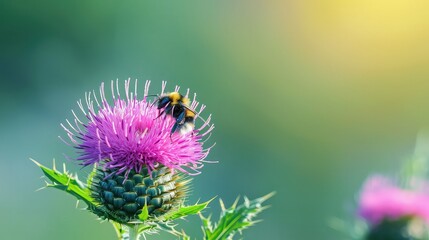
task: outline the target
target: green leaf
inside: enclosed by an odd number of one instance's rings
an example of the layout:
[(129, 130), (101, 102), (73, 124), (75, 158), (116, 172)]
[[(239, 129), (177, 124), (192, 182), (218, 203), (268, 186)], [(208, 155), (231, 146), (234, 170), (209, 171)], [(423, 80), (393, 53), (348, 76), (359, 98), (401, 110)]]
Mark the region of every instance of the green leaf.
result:
[(235, 233), (240, 231), (258, 222), (253, 220), (260, 212), (267, 208), (265, 205), (263, 208), (262, 203), (276, 194), (273, 192), (264, 196), (251, 201), (245, 197), (244, 201), (241, 205), (237, 205), (239, 199), (237, 199), (230, 208), (226, 209), (221, 199), (220, 204), (222, 208), (221, 216), (218, 222), (213, 226), (210, 222), (210, 217), (206, 218), (200, 214), (203, 224), (203, 230), (205, 237), (205, 239), (209, 240), (228, 239), (232, 239)]
[(143, 221), (147, 220), (149, 216), (147, 204), (146, 203), (142, 209), (142, 214), (141, 212), (138, 216), (141, 221)]
[(91, 196), (90, 190), (77, 178), (77, 175), (74, 176), (67, 172), (64, 164), (63, 167), (64, 168), (63, 172), (60, 172), (55, 168), (55, 161), (52, 169), (49, 168), (42, 165), (35, 160), (31, 159), (42, 171), (47, 178), (51, 180), (52, 183), (47, 183), (46, 187), (55, 188), (66, 192), (74, 196), (79, 200), (84, 201), (90, 208), (95, 206), (96, 204), (94, 200)]
[(190, 240), (191, 238), (185, 233), (183, 229), (180, 231), (179, 231), (174, 228), (178, 225), (171, 223), (173, 222), (164, 222), (160, 221), (162, 222), (157, 222), (157, 226), (164, 231), (165, 231), (177, 237), (182, 240)]
[(118, 223), (114, 221), (110, 221), (110, 222), (114, 228), (117, 235), (118, 239), (123, 239), (124, 235), (124, 233), (127, 231), (123, 228), (122, 224)]
[(185, 217), (186, 216), (200, 213), (201, 211), (205, 209), (208, 205), (214, 198), (211, 199), (203, 203), (189, 206), (182, 206), (175, 211), (171, 213), (170, 213), (163, 219), (168, 220), (173, 220), (179, 218)]
[(200, 213), (200, 217), (202, 221), (203, 225), (202, 228), (205, 236), (209, 238), (210, 238), (212, 234), (213, 228), (212, 224), (210, 220), (211, 219), (211, 215), (210, 214), (207, 218), (205, 217)]
[(149, 222), (148, 224), (139, 224), (138, 231), (138, 233), (141, 233), (155, 229), (159, 228), (157, 224), (153, 222)]

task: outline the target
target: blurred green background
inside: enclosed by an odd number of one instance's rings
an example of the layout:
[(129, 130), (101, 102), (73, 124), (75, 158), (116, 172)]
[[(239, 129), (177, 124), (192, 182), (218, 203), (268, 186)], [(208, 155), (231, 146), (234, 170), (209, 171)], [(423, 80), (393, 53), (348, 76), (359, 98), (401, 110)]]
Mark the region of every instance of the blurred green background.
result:
[[(195, 178), (190, 203), (217, 196), (230, 205), (238, 195), (256, 198), (274, 190), (278, 194), (268, 202), (272, 207), (261, 214), (264, 221), (244, 232), (244, 239), (345, 239), (326, 225), (327, 219), (333, 216), (345, 218), (352, 216), (355, 196), (367, 174), (378, 172), (395, 172), (404, 160), (412, 154), (417, 131), (429, 125), (429, 2), (425, 0), (404, 1), (396, 0), (334, 0), (318, 1), (296, 0), (261, 1), (250, 0), (186, 1), (1, 1), (0, 6), (0, 184), (1, 239), (115, 239), (114, 229), (107, 223), (99, 223), (93, 215), (75, 208), (75, 198), (53, 189), (34, 192), (43, 185), (42, 172), (29, 160), (30, 156), (48, 166), (54, 158), (84, 176), (88, 171), (65, 159), (64, 154), (75, 156), (74, 151), (59, 140), (58, 135), (65, 135), (59, 124), (72, 116), (69, 109), (77, 109), (76, 101), (87, 91), (98, 88), (101, 81), (133, 79), (152, 80), (153, 92), (159, 91), (162, 80), (167, 80), (169, 91), (177, 84), (197, 92), (200, 101), (206, 104), (216, 126), (213, 137), (217, 144), (209, 158), (220, 163), (207, 165), (202, 174)], [(200, 220), (196, 217), (181, 222), (180, 226), (200, 239)], [(217, 218), (219, 207), (214, 202), (206, 213), (212, 212)], [(166, 235), (156, 235), (148, 239), (175, 239)]]

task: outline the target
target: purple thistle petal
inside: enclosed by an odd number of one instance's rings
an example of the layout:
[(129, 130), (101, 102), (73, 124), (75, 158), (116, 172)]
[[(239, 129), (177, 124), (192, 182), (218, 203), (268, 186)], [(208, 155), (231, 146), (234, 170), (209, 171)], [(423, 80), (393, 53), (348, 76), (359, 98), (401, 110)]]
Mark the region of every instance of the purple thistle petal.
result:
[[(111, 84), (112, 104), (109, 104), (105, 94), (104, 83), (101, 84), (98, 99), (94, 91), (85, 94), (85, 106), (80, 99), (77, 104), (89, 122), (85, 123), (72, 110), (74, 121), (66, 120), (68, 126), (61, 124), (70, 140), (70, 144), (78, 150), (79, 155), (77, 159), (85, 166), (103, 162), (105, 168), (118, 169), (119, 172), (128, 172), (132, 169), (139, 170), (145, 165), (152, 169), (160, 164), (172, 169), (191, 174), (198, 174), (204, 160), (210, 152), (211, 147), (203, 149), (203, 137), (210, 133), (214, 127), (210, 122), (210, 116), (200, 127), (187, 134), (173, 133), (170, 138), (170, 133), (175, 121), (171, 116), (158, 117), (159, 112), (155, 103), (147, 100), (150, 81), (146, 81), (143, 100), (137, 100), (137, 79), (134, 91), (130, 91), (130, 78), (125, 83), (125, 99), (121, 96), (117, 80), (115, 89), (113, 80)], [(197, 110), (198, 102), (193, 98), (190, 104), (191, 109), (195, 109), (198, 119), (205, 106), (203, 105)], [(162, 82), (162, 94), (165, 89), (166, 83)], [(176, 86), (176, 91), (180, 88)]]

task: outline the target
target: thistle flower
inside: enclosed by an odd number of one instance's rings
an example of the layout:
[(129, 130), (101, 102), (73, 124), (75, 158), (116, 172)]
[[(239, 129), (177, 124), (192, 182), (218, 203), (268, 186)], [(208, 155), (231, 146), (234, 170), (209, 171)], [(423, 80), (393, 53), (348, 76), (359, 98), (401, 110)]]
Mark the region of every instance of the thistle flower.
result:
[(393, 219), (398, 219), (402, 217), (417, 217), (429, 223), (429, 193), (428, 189), (403, 189), (394, 184), (390, 179), (382, 176), (373, 176), (368, 179), (365, 184), (361, 193), (359, 203), (359, 215), (371, 224), (374, 225), (380, 223), (384, 218)]
[[(94, 165), (93, 171), (89, 174), (86, 183), (81, 182), (76, 175), (69, 173), (63, 164), (63, 172), (58, 171), (54, 165), (52, 169), (34, 161), (50, 181), (46, 183), (46, 187), (52, 187), (68, 193), (87, 204), (89, 210), (103, 219), (110, 220), (120, 240), (138, 240), (142, 236), (161, 230), (168, 232), (183, 239), (191, 239), (185, 232), (176, 230), (174, 220), (198, 213), (203, 221), (204, 239), (230, 239), (238, 232), (256, 223), (253, 218), (267, 207), (262, 207), (262, 203), (273, 195), (272, 193), (252, 201), (246, 198), (243, 204), (237, 206), (237, 201), (227, 210), (221, 201), (222, 212), (218, 223), (213, 224), (200, 214), (212, 200), (192, 205), (184, 205), (184, 198), (188, 191), (189, 176), (199, 173), (212, 146), (204, 149), (203, 145), (214, 127), (210, 122), (210, 116), (205, 120), (199, 117), (205, 107), (195, 100), (196, 94), (188, 107), (189, 88), (185, 95), (185, 99), (179, 94), (187, 110), (193, 113), (182, 118), (177, 117), (173, 108), (164, 112), (155, 105), (159, 99), (148, 100), (150, 82), (146, 81), (143, 97), (139, 100), (137, 96), (137, 80), (135, 84), (134, 91), (130, 91), (130, 80), (126, 80), (122, 98), (118, 81), (111, 83), (111, 101), (106, 97), (104, 83), (101, 83), (99, 97), (93, 91), (85, 94), (85, 104), (80, 100), (78, 104), (86, 119), (84, 123), (73, 110), (73, 122), (66, 119), (67, 125), (61, 124), (72, 143), (63, 141), (77, 149), (79, 155), (77, 159), (83, 166)], [(195, 130), (192, 126), (190, 131), (173, 131), (187, 123), (193, 123), (193, 117), (203, 120), (201, 126)], [(163, 82), (161, 93), (156, 95), (163, 95), (167, 83)], [(175, 92), (180, 90), (176, 85)]]
[[(131, 171), (141, 172), (146, 166), (149, 172), (160, 166), (165, 166), (173, 171), (177, 170), (191, 175), (198, 174), (211, 148), (203, 148), (203, 138), (211, 132), (214, 126), (210, 124), (210, 115), (200, 127), (187, 134), (174, 133), (171, 137), (170, 132), (175, 122), (171, 116), (159, 117), (159, 111), (154, 104), (156, 100), (148, 100), (150, 80), (146, 82), (142, 100), (137, 99), (137, 81), (136, 79), (134, 91), (130, 91), (130, 80), (125, 80), (125, 97), (121, 96), (118, 81), (111, 83), (112, 103), (108, 103), (103, 82), (100, 87), (99, 98), (94, 91), (85, 94), (85, 105), (80, 99), (78, 106), (89, 121), (85, 123), (72, 111), (75, 119), (71, 122), (67, 119), (67, 125), (62, 125), (72, 144), (78, 151), (79, 155), (78, 159), (84, 166), (101, 163), (104, 168), (116, 174), (125, 173), (125, 179)], [(199, 103), (195, 100), (196, 94), (190, 104), (190, 108), (196, 111), (198, 117), (205, 108), (204, 104), (197, 110)], [(164, 93), (166, 83), (163, 81), (161, 94)], [(175, 92), (180, 89), (176, 85)], [(188, 89), (186, 96), (190, 95)]]
[(423, 187), (427, 183), (424, 183), (414, 189), (404, 189), (395, 184), (392, 180), (382, 176), (373, 176), (368, 179), (364, 185), (360, 195), (358, 213), (369, 225), (370, 229), (366, 239), (421, 239), (421, 235), (426, 234), (425, 230), (429, 223), (429, 192), (427, 188)]

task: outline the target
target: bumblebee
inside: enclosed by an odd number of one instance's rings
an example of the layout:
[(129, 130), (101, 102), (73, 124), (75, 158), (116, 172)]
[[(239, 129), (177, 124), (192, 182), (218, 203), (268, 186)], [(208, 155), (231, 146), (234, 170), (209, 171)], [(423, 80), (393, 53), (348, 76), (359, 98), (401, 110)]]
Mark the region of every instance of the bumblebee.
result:
[(158, 105), (157, 107), (159, 111), (160, 110), (163, 109), (159, 116), (160, 116), (165, 113), (167, 115), (171, 115), (176, 118), (174, 115), (178, 116), (183, 112), (184, 112), (185, 108), (188, 108), (189, 103), (189, 99), (177, 92), (172, 92), (160, 96), (157, 101)]
[(194, 111), (189, 108), (189, 99), (177, 92), (172, 92), (163, 95), (158, 98), (157, 101), (158, 104), (157, 107), (161, 112), (159, 113), (158, 117), (162, 116), (163, 114), (167, 115), (171, 115), (176, 121), (172, 128), (171, 133), (172, 134), (178, 130), (181, 134), (186, 134), (194, 129), (194, 121), (196, 114)]

